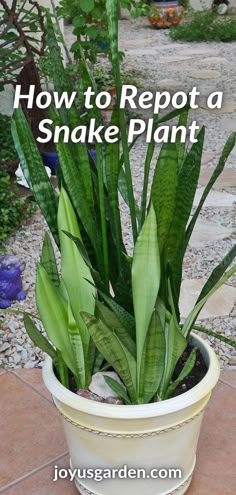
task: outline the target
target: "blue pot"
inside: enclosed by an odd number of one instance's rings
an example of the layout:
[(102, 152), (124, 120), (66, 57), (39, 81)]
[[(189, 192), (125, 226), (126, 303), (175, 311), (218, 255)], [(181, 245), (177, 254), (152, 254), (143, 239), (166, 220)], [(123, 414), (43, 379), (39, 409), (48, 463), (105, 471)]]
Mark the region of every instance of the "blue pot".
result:
[(44, 165), (50, 168), (52, 175), (56, 175), (56, 169), (59, 163), (59, 159), (58, 154), (57, 152), (45, 152), (47, 151), (41, 153)]

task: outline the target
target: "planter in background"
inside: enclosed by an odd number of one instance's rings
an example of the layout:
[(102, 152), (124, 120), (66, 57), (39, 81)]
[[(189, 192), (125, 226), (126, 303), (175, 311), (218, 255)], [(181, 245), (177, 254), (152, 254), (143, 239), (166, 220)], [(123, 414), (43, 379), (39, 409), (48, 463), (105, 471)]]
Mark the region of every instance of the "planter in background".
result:
[(185, 11), (184, 7), (177, 1), (162, 1), (152, 2), (152, 8), (156, 9), (156, 14), (152, 12), (149, 16), (149, 20), (152, 25), (156, 28), (168, 28), (171, 26), (176, 26), (182, 19), (183, 15)]
[(41, 153), (42, 158), (45, 166), (50, 168), (52, 175), (56, 175), (56, 169), (59, 163), (59, 159), (58, 154), (56, 151), (45, 151)]
[(204, 410), (209, 400), (213, 389), (218, 381), (220, 370), (218, 360), (214, 352), (206, 342), (195, 334), (190, 337), (190, 343), (199, 348), (208, 368), (206, 375), (195, 387), (181, 395), (162, 402), (134, 406), (114, 405), (95, 402), (78, 396), (62, 386), (55, 376), (51, 359), (47, 358), (44, 365), (43, 374), (44, 383), (53, 396), (55, 404), (62, 416), (70, 454), (71, 467), (78, 469), (94, 469), (121, 468), (126, 465), (130, 468), (144, 468), (148, 474), (152, 468), (177, 468), (182, 470), (182, 479), (136, 479), (106, 479), (98, 482), (93, 479), (80, 479), (76, 478), (75, 483), (81, 495), (144, 495), (183, 495), (187, 490), (191, 482), (196, 459), (196, 451)]

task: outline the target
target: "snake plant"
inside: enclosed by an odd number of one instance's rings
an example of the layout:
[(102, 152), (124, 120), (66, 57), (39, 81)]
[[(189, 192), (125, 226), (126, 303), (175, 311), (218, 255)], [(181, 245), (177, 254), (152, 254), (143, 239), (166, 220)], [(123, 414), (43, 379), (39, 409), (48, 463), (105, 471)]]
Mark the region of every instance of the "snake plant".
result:
[[(184, 322), (180, 319), (179, 302), (184, 256), (198, 216), (211, 189), (223, 169), (236, 141), (236, 133), (231, 134), (193, 215), (191, 215), (201, 167), (205, 130), (203, 126), (198, 135), (198, 141), (188, 148), (180, 142), (164, 144), (159, 153), (151, 182), (150, 171), (155, 149), (154, 141), (147, 145), (141, 202), (135, 200), (132, 178), (130, 150), (127, 139), (125, 111), (118, 108), (122, 85), (118, 53), (118, 0), (106, 0), (111, 59), (118, 100), (112, 119), (120, 128), (121, 143), (96, 144), (97, 163), (91, 159), (86, 145), (59, 142), (57, 146), (60, 163), (58, 170), (59, 196), (53, 189), (45, 173), (40, 155), (21, 109), (15, 112), (12, 123), (12, 132), (25, 176), (35, 196), (61, 254), (61, 267), (59, 275), (52, 243), (49, 236), (45, 237), (41, 258), (37, 269), (36, 300), (40, 319), (48, 336), (44, 337), (29, 316), (25, 315), (26, 330), (36, 344), (51, 356), (61, 382), (68, 387), (71, 375), (79, 389), (88, 387), (92, 374), (101, 369), (110, 367), (116, 371), (125, 385), (125, 389), (110, 377), (105, 378), (109, 386), (117, 392), (127, 404), (140, 404), (171, 397), (177, 386), (192, 370), (196, 359), (196, 350), (192, 350), (179, 376), (175, 375), (176, 365), (188, 345), (188, 339), (202, 308), (210, 296), (236, 272), (236, 265), (231, 266), (236, 254), (235, 245), (215, 268), (204, 286), (194, 307)], [(72, 89), (64, 67), (51, 20), (48, 14), (48, 44), (53, 62), (52, 80), (59, 94)], [(50, 113), (54, 124), (74, 126), (81, 122), (80, 112), (75, 105), (69, 110), (51, 108)], [(127, 204), (133, 236), (133, 252), (128, 254), (123, 238), (119, 192)], [(80, 52), (81, 94), (89, 86), (97, 89), (81, 48)], [(163, 117), (155, 116), (155, 126), (178, 116), (181, 125), (186, 125), (188, 108)], [(99, 123), (102, 115), (94, 108), (91, 115)]]

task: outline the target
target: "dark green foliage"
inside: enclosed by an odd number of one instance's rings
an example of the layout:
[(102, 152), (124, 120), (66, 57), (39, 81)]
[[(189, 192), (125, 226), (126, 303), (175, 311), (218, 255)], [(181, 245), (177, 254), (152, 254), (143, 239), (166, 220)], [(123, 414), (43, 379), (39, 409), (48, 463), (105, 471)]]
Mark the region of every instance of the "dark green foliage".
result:
[(236, 20), (234, 17), (226, 16), (220, 16), (215, 12), (211, 10), (208, 10), (203, 12), (197, 12), (191, 13), (191, 17), (187, 18), (177, 26), (171, 28), (170, 35), (173, 40), (180, 41), (214, 41), (231, 42), (236, 40)]
[(0, 163), (15, 160), (17, 159), (17, 154), (15, 150), (14, 142), (11, 135), (11, 118), (5, 115), (0, 114)]
[(30, 215), (34, 209), (33, 203), (28, 203), (23, 199), (19, 198), (18, 190), (15, 183), (11, 181), (10, 177), (5, 166), (0, 165), (0, 249), (3, 248), (3, 245), (9, 235), (15, 231), (20, 225), (25, 218)]

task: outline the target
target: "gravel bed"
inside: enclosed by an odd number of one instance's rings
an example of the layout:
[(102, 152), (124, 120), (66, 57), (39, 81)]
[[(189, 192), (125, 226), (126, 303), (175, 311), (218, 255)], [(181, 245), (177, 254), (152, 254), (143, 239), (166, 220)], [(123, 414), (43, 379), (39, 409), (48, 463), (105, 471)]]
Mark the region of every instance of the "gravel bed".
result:
[[(176, 52), (182, 50), (189, 54), (192, 49), (193, 55), (190, 65), (197, 69), (216, 70), (214, 61), (215, 57), (222, 60), (220, 67), (221, 77), (208, 82), (199, 79), (199, 85), (204, 89), (208, 84), (210, 90), (224, 90), (226, 99), (231, 99), (235, 91), (236, 76), (235, 53), (235, 43), (180, 43), (172, 42), (166, 30), (155, 30), (150, 27), (146, 19), (121, 21), (120, 26), (121, 48), (125, 51), (129, 43), (133, 43), (135, 49), (135, 39), (139, 48), (143, 39), (145, 47), (152, 48), (158, 47), (158, 57), (151, 53), (141, 55), (135, 52), (127, 52), (124, 64), (126, 70), (140, 70), (140, 79), (145, 78), (145, 88), (152, 88), (158, 90), (163, 80), (176, 80), (180, 88), (187, 91), (196, 84), (196, 80), (186, 74), (185, 70), (181, 70), (181, 63), (165, 63), (165, 57), (176, 57)], [(220, 208), (206, 207), (202, 212), (202, 216), (208, 220), (216, 222), (232, 230), (232, 236), (214, 244), (208, 243), (201, 249), (189, 248), (187, 252), (184, 267), (184, 278), (199, 278), (206, 277), (235, 242), (236, 225), (235, 221), (236, 205), (229, 208)], [(25, 301), (13, 304), (13, 308), (25, 309), (29, 312), (35, 313), (34, 289), (36, 266), (39, 256), (46, 225), (39, 211), (9, 241), (7, 246), (9, 253), (13, 253), (26, 262), (26, 266), (23, 277), (24, 287), (28, 293)], [(41, 367), (44, 357), (43, 353), (33, 346), (26, 334), (20, 316), (6, 315), (0, 331), (0, 366), (12, 368), (23, 367), (28, 368)], [(209, 167), (215, 164), (222, 150), (224, 144), (230, 132), (233, 119), (233, 113), (211, 112), (199, 109), (193, 116), (201, 124), (206, 126), (206, 134), (205, 151), (209, 151), (215, 155)], [(146, 146), (144, 139), (140, 137), (135, 148), (132, 152), (132, 170), (135, 187), (135, 197), (140, 199), (142, 187), (143, 168)], [(211, 318), (199, 322), (214, 331), (218, 330), (228, 337), (236, 338), (236, 304), (229, 316), (221, 318)], [(222, 367), (236, 368), (236, 350), (212, 337), (203, 336), (210, 341), (218, 353)], [(126, 207), (121, 201), (124, 239), (129, 251), (132, 250), (131, 230)], [(236, 151), (227, 165), (236, 168)], [(231, 194), (236, 194), (236, 187), (224, 189)], [(65, 28), (67, 39), (71, 39), (69, 28)], [(235, 286), (235, 276), (228, 284)], [(190, 62), (186, 59), (183, 63), (184, 69)], [(202, 50), (202, 53), (196, 54), (196, 50)], [(105, 65), (105, 61), (101, 60), (100, 64)], [(155, 158), (152, 165), (152, 171), (155, 164)]]

